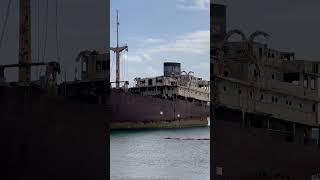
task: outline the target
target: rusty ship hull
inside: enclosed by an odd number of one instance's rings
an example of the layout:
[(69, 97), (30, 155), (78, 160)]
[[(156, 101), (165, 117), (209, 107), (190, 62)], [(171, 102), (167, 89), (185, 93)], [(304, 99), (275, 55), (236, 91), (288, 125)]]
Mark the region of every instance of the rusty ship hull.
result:
[[(189, 126), (206, 126), (208, 123), (207, 119), (210, 114), (210, 109), (208, 105), (200, 104), (186, 100), (178, 99), (162, 99), (157, 97), (145, 96), (140, 95), (113, 89), (110, 95), (111, 110), (112, 108), (111, 117), (111, 128), (115, 129), (122, 128), (131, 128), (127, 126), (130, 126), (134, 128), (155, 127), (179, 127), (179, 123), (182, 127)], [(182, 125), (188, 122), (190, 123), (187, 125)], [(121, 126), (122, 123), (125, 126)], [(149, 124), (155, 124), (152, 126)]]

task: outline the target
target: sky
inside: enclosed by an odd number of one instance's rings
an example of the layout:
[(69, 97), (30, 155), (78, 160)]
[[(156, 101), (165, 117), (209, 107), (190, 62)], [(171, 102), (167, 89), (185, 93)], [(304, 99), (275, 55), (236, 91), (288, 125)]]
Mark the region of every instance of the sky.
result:
[[(209, 10), (209, 0), (111, 0), (111, 10), (107, 5), (106, 0), (58, 0), (59, 18), (59, 33), (60, 60), (63, 70), (67, 72), (67, 79), (74, 79), (75, 59), (79, 51), (87, 49), (106, 50), (109, 45), (109, 34), (111, 39), (111, 45), (115, 47), (115, 36), (116, 28), (115, 23), (116, 9), (119, 9), (120, 27), (120, 42), (123, 44), (127, 43), (129, 47), (126, 69), (127, 75), (123, 76), (128, 80), (128, 73), (132, 74), (130, 79), (140, 76), (161, 75), (164, 61), (177, 61), (182, 63), (182, 69), (188, 71), (194, 71), (196, 75), (209, 78), (209, 70)], [(241, 29), (247, 35), (257, 30), (262, 30), (270, 34), (270, 38), (267, 42), (273, 48), (296, 53), (296, 58), (305, 59), (320, 60), (319, 41), (320, 23), (320, 1), (315, 0), (215, 0), (215, 2), (225, 3), (227, 7), (227, 29)], [(18, 63), (19, 31), (19, 8), (18, 4), (19, 0), (12, 0), (8, 22), (4, 40), (0, 52), (0, 64), (13, 63)], [(33, 62), (36, 62), (38, 53), (43, 51), (44, 37), (43, 33), (45, 21), (45, 0), (32, 0), (32, 46)], [(55, 6), (55, 0), (49, 0), (48, 34), (47, 48), (44, 61), (57, 60), (55, 37), (55, 18), (54, 14)], [(8, 0), (0, 0), (0, 30), (2, 30)], [(37, 45), (37, 2), (40, 6), (40, 49)], [(17, 80), (17, 74), (13, 69), (5, 72), (8, 79)], [(115, 66), (113, 62), (113, 73), (110, 77), (114, 78)]]
[[(320, 38), (319, 34), (320, 30), (320, 13), (319, 9), (320, 5), (320, 1), (316, 0), (240, 0), (215, 0), (213, 2), (227, 5), (227, 30), (236, 29), (240, 29), (248, 36), (256, 30), (261, 30), (267, 32), (270, 36), (269, 40), (266, 41), (269, 47), (285, 51), (294, 52), (296, 53), (296, 59), (314, 60), (316, 61), (320, 60), (320, 55), (319, 46)], [(257, 40), (263, 41), (263, 37)]]
[[(194, 75), (209, 80), (210, 70), (209, 66), (210, 32), (210, 17), (209, 0), (133, 0), (111, 0), (110, 17), (110, 43), (112, 47), (116, 47), (116, 11), (118, 8), (120, 25), (119, 28), (119, 45), (128, 45), (128, 52), (123, 52), (121, 58), (120, 74), (121, 80), (129, 80), (130, 86), (134, 85), (134, 77), (151, 77), (163, 75), (163, 62), (177, 62), (181, 63), (181, 68), (187, 72), (193, 71)], [(111, 80), (115, 81), (115, 54), (111, 52), (111, 66)]]
[[(109, 13), (110, 9), (108, 0), (49, 0), (48, 20), (46, 17), (45, 8), (46, 10), (46, 0), (31, 0), (32, 40), (32, 62), (38, 62), (38, 54), (40, 54), (40, 61), (60, 61), (62, 68), (62, 76), (58, 77), (63, 79), (66, 71), (67, 80), (73, 80), (75, 76), (75, 68), (77, 67), (78, 71), (77, 75), (79, 79), (80, 65), (74, 61), (79, 52), (86, 49), (93, 50), (108, 51), (109, 43)], [(8, 22), (2, 46), (0, 49), (0, 64), (11, 64), (18, 63), (19, 37), (19, 0), (12, 0)], [(0, 0), (0, 32), (3, 27), (8, 0)], [(8, 81), (16, 81), (18, 76), (17, 69), (10, 69), (4, 71)], [(56, 43), (56, 35), (55, 26), (56, 18), (55, 13), (56, 1), (58, 1), (58, 43)], [(44, 57), (45, 27), (48, 24), (46, 51)], [(32, 68), (32, 79), (35, 79), (36, 69)], [(59, 57), (56, 52), (58, 46), (60, 50)], [(38, 44), (38, 33), (40, 38)], [(38, 24), (38, 16), (39, 18), (39, 27)], [(42, 73), (45, 72), (43, 67)], [(42, 70), (39, 68), (38, 73)]]

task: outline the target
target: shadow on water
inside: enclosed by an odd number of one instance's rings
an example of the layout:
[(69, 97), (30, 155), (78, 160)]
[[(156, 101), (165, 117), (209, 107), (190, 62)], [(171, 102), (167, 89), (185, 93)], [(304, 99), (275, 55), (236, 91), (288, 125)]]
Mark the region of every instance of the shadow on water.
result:
[(195, 127), (177, 128), (168, 128), (160, 129), (156, 128), (152, 129), (139, 129), (121, 130), (111, 130), (110, 132), (111, 135), (126, 134), (132, 134), (145, 133), (162, 132), (182, 132), (193, 131), (210, 130), (210, 126), (205, 126), (207, 127)]

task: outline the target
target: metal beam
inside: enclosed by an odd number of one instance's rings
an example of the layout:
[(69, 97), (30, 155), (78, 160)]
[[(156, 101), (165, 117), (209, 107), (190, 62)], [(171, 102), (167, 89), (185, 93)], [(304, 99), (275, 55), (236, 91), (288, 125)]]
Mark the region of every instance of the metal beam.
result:
[(47, 65), (51, 63), (57, 63), (55, 62), (39, 62), (41, 63), (36, 63), (20, 64), (12, 64), (0, 65), (0, 68), (4, 68), (19, 67), (29, 67), (30, 69), (30, 66), (40, 66)]
[[(20, 0), (20, 17), (19, 22), (20, 20), (19, 39), (19, 64), (29, 64), (31, 61), (31, 6), (30, 1), (32, 0)], [(19, 66), (19, 81), (22, 82), (29, 82), (31, 78), (31, 74), (30, 67), (28, 66)]]
[(117, 90), (120, 86), (120, 55), (122, 51), (127, 50), (128, 52), (128, 46), (119, 47), (118, 37), (119, 31), (119, 25), (120, 25), (118, 17), (118, 9), (117, 12), (117, 47), (113, 48), (110, 48), (110, 50), (114, 51), (116, 54), (116, 83), (117, 81), (116, 86)]

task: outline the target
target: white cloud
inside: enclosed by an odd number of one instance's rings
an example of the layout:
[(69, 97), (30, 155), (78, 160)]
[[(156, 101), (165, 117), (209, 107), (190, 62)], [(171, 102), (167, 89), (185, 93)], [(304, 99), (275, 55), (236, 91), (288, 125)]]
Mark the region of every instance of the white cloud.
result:
[[(162, 39), (162, 42), (150, 44), (145, 44), (142, 42), (149, 41), (148, 39), (161, 39), (157, 37), (140, 39), (141, 45), (139, 48), (132, 49), (127, 53), (123, 53), (121, 58), (122, 62), (120, 63), (129, 63), (125, 66), (130, 68), (128, 70), (128, 75), (126, 80), (130, 80), (130, 85), (134, 85), (133, 79), (136, 77), (152, 77), (162, 75), (162, 64), (163, 58), (168, 59), (180, 59), (182, 64), (187, 65), (186, 68), (195, 72), (195, 75), (205, 78), (209, 78), (209, 70), (210, 66), (209, 62), (210, 44), (210, 31), (196, 31), (183, 34), (177, 37), (165, 39)], [(114, 78), (114, 71), (113, 73), (111, 77)]]
[(139, 64), (143, 63), (143, 59), (139, 56), (135, 55), (131, 56), (132, 55), (123, 54), (125, 55), (122, 55), (121, 59), (123, 59), (128, 62), (131, 63), (141, 63)]
[(146, 74), (150, 77), (160, 76), (158, 75), (162, 74), (157, 70), (151, 66), (148, 66), (146, 69)]
[(166, 40), (158, 38), (148, 38), (144, 40), (144, 43), (147, 44), (154, 44), (165, 43), (166, 41)]
[(145, 61), (151, 61), (152, 59), (152, 58), (149, 54), (145, 53), (142, 55), (142, 56)]
[(159, 42), (152, 44), (145, 45), (140, 49), (133, 50), (133, 54), (129, 54), (127, 57), (125, 53), (122, 58), (127, 58), (128, 63), (143, 63), (151, 61), (154, 59), (157, 59), (164, 54), (167, 56), (170, 55), (182, 56), (189, 55), (209, 55), (210, 51), (210, 31), (196, 31), (179, 36), (170, 41), (169, 40), (154, 38), (149, 38), (141, 41), (145, 42), (148, 41)]
[(156, 46), (149, 50), (150, 53), (164, 53), (193, 54), (204, 54), (208, 53), (209, 55), (210, 43), (210, 32), (208, 31), (197, 31), (195, 32), (189, 33), (179, 37), (177, 37), (175, 41), (166, 43), (167, 44), (162, 44), (158, 46)]
[(177, 8), (179, 8), (189, 10), (209, 10), (210, 4), (210, 0), (176, 0), (177, 2)]
[(208, 61), (204, 62), (202, 62), (194, 66), (195, 69), (200, 70), (206, 70), (210, 69), (210, 62)]
[(143, 54), (134, 55), (126, 54), (121, 55), (121, 59), (125, 61), (130, 63), (141, 64), (144, 62), (150, 61), (152, 58), (149, 54), (145, 53), (141, 53)]

